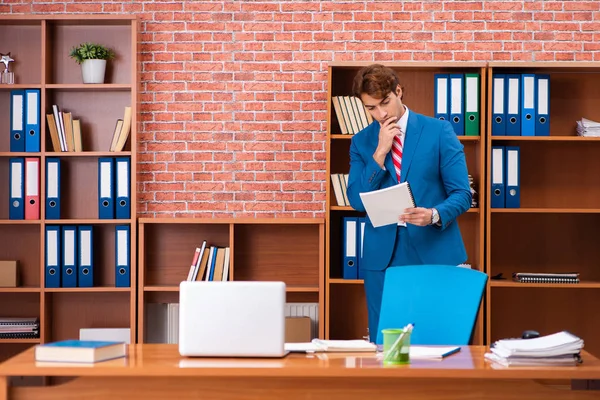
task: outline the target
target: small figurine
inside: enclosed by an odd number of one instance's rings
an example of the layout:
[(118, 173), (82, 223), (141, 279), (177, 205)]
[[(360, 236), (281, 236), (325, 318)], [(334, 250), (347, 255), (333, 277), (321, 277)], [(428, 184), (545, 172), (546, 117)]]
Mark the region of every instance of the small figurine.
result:
[(4, 72), (0, 72), (0, 83), (5, 84), (13, 84), (14, 82), (14, 73), (9, 70), (9, 63), (14, 61), (15, 60), (11, 58), (10, 53), (4, 54), (0, 53), (0, 62), (4, 64), (5, 66)]
[(9, 63), (14, 61), (15, 60), (10, 57), (10, 51), (9, 53), (5, 54), (0, 53), (1, 58), (0, 62), (2, 62), (5, 66), (5, 72), (9, 72)]

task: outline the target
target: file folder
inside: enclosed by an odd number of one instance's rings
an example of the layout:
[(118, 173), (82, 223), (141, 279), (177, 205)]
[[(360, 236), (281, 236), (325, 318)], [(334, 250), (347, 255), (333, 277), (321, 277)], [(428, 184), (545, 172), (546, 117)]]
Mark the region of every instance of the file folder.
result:
[(506, 182), (505, 205), (506, 208), (520, 208), (520, 152), (519, 147), (513, 146), (506, 146)]
[(40, 122), (41, 116), (40, 109), (40, 89), (27, 89), (25, 92), (25, 108), (26, 112), (25, 121), (25, 130), (26, 134), (25, 139), (25, 152), (40, 152)]
[(114, 205), (114, 158), (106, 158), (102, 157), (98, 159), (98, 185), (99, 207), (99, 219), (113, 219), (115, 214)]
[(23, 158), (17, 157), (19, 158), (10, 158), (9, 162), (10, 166), (10, 171), (9, 182), (10, 187), (9, 202), (10, 200), (9, 209), (9, 219), (14, 220), (23, 220), (25, 216), (24, 182), (25, 166)]
[(93, 265), (93, 231), (91, 225), (78, 226), (78, 241), (79, 239), (78, 247), (79, 251), (78, 274), (78, 281), (79, 287), (93, 287), (94, 266)]
[(507, 113), (506, 136), (521, 136), (521, 122), (520, 107), (521, 87), (520, 83), (521, 79), (521, 75), (511, 74), (506, 75), (506, 85), (507, 107)]
[(536, 123), (535, 118), (535, 74), (521, 74), (521, 94), (522, 92), (521, 101), (521, 136), (535, 136), (535, 127)]
[(463, 92), (464, 82), (464, 74), (449, 74), (450, 84), (450, 121), (453, 127), (454, 131), (457, 135), (465, 135), (464, 127), (465, 129), (464, 118), (464, 96)]
[(358, 279), (364, 279), (364, 270), (362, 262), (364, 251), (364, 237), (366, 222), (366, 217), (359, 217), (358, 220), (359, 229), (358, 244)]
[(116, 158), (116, 207), (115, 213), (117, 219), (130, 219), (130, 159), (124, 157), (122, 158)]
[(550, 136), (550, 115), (549, 111), (550, 105), (550, 76), (543, 74), (537, 74), (536, 77), (535, 91), (537, 100), (535, 112), (535, 118), (536, 122), (535, 131), (536, 136)]
[(23, 90), (11, 90), (10, 95), (10, 111), (11, 115), (10, 122), (10, 152), (25, 152), (25, 91)]
[(39, 195), (40, 191), (39, 175), (40, 165), (40, 158), (25, 158), (25, 219), (30, 220), (36, 220), (40, 219), (40, 206), (39, 208), (40, 199)]
[(62, 245), (63, 243), (62, 252), (62, 266), (61, 270), (62, 280), (62, 287), (77, 287), (77, 256), (78, 252), (77, 241), (77, 226), (62, 226)]
[(358, 279), (358, 245), (358, 217), (343, 217), (343, 260), (342, 277), (345, 279)]
[(116, 275), (115, 280), (116, 287), (130, 287), (130, 229), (129, 225), (117, 225), (115, 228), (115, 259), (116, 257), (115, 271)]
[(59, 288), (61, 285), (60, 263), (61, 253), (61, 243), (60, 226), (54, 226), (46, 225), (45, 256), (45, 287), (50, 288)]
[(434, 74), (434, 88), (435, 118), (448, 121), (450, 120), (449, 115), (449, 74)]
[(60, 158), (46, 158), (46, 219), (60, 219)]
[(491, 208), (505, 208), (505, 186), (504, 173), (505, 175), (504, 164), (505, 148), (502, 146), (492, 146), (491, 167), (492, 167), (491, 196)]
[(465, 76), (465, 135), (472, 136), (478, 136), (480, 133), (480, 112), (479, 108), (480, 104), (480, 78), (479, 74), (471, 73), (467, 73)]
[(494, 74), (492, 80), (493, 80), (492, 95), (492, 136), (502, 136), (506, 135), (506, 103), (505, 99), (506, 95), (505, 93), (506, 85), (505, 81), (506, 77), (502, 74)]

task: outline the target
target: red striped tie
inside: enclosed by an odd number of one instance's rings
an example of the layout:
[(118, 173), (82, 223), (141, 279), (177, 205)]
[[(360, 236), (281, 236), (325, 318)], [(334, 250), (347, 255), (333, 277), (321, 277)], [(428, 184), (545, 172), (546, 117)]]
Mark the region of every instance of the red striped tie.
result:
[(397, 135), (393, 139), (392, 154), (393, 163), (395, 168), (398, 181), (399, 183), (401, 180), (401, 172), (402, 150), (402, 144), (399, 136)]

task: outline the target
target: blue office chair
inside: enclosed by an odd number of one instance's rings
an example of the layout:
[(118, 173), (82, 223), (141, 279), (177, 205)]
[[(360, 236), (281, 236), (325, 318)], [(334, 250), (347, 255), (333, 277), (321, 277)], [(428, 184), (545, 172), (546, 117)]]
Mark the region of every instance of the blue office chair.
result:
[(468, 345), (472, 333), (488, 275), (479, 271), (461, 267), (441, 265), (417, 265), (415, 266), (401, 266), (388, 268), (385, 276), (379, 324), (376, 343), (381, 345), (383, 340), (381, 330), (388, 328), (401, 328), (410, 323), (416, 324), (410, 338), (411, 344), (430, 345)]

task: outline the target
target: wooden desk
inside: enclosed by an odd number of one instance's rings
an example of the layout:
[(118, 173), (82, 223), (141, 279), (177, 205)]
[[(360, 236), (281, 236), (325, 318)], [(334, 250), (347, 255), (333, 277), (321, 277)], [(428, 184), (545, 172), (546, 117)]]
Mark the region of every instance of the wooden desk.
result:
[[(391, 399), (535, 399), (599, 399), (600, 391), (570, 390), (570, 386), (563, 384), (569, 380), (587, 380), (600, 379), (600, 361), (587, 353), (583, 355), (584, 363), (576, 367), (516, 368), (494, 368), (484, 360), (485, 347), (463, 347), (460, 352), (441, 361), (416, 361), (406, 366), (384, 366), (374, 355), (321, 353), (316, 355), (291, 354), (281, 359), (220, 359), (184, 358), (180, 356), (176, 345), (130, 345), (128, 357), (91, 365), (55, 364), (35, 363), (32, 348), (0, 365), (0, 400), (15, 399), (93, 400), (98, 399), (237, 399), (257, 400), (282, 399), (288, 400), (305, 399), (349, 400), (374, 397), (378, 400)], [(39, 387), (7, 387), (8, 376), (60, 376), (77, 378), (59, 385)], [(547, 380), (562, 380), (563, 385), (549, 385)]]

